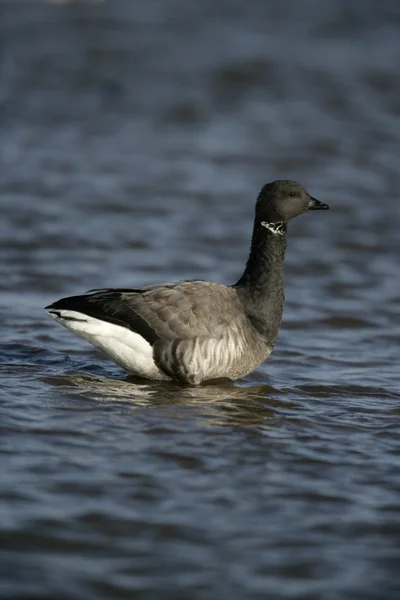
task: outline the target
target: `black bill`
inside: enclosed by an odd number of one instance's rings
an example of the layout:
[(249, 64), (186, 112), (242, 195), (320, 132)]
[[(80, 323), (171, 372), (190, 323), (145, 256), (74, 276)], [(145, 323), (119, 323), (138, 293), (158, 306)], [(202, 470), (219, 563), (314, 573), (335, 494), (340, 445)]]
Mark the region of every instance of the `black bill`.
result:
[(329, 209), (329, 206), (310, 196), (310, 200), (307, 206), (308, 211), (309, 210), (324, 210)]

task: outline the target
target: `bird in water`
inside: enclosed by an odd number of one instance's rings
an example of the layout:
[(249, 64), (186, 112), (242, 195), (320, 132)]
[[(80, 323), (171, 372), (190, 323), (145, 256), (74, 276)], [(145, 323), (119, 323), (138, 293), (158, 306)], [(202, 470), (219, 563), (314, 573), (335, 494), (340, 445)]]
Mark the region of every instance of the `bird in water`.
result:
[(280, 180), (264, 185), (257, 198), (254, 224), (249, 257), (243, 273), (237, 283), (229, 286), (202, 280), (188, 280), (147, 286), (142, 288), (108, 288), (89, 291), (85, 294), (63, 298), (46, 307), (49, 315), (62, 325), (94, 345), (130, 374), (152, 380), (171, 380), (191, 385), (221, 378), (235, 380), (248, 374), (268, 358), (276, 342), (281, 322), (284, 302), (284, 289), (283, 274), (288, 223), (293, 218), (309, 211), (329, 209), (327, 205), (315, 199), (296, 181)]

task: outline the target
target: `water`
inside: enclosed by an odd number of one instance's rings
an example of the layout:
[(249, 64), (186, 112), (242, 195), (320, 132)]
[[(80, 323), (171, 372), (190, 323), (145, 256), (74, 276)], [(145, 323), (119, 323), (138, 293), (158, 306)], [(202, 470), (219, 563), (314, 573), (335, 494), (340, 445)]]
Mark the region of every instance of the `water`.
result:
[[(399, 247), (399, 225), (400, 81), (398, 75), (400, 12), (398, 2), (294, 1), (244, 2), (163, 0), (138, 3), (117, 0), (101, 3), (48, 4), (41, 2), (1, 3), (0, 126), (1, 279), (0, 596), (5, 599), (216, 599), (393, 600), (399, 597), (400, 532)], [(297, 179), (333, 210), (304, 216), (291, 223), (287, 256), (285, 318), (276, 349), (264, 366), (236, 384), (198, 388), (130, 382), (119, 368), (48, 318), (42, 308), (57, 298), (102, 286), (130, 286), (194, 277), (229, 283), (238, 279), (247, 257), (255, 197), (263, 182), (286, 177)]]

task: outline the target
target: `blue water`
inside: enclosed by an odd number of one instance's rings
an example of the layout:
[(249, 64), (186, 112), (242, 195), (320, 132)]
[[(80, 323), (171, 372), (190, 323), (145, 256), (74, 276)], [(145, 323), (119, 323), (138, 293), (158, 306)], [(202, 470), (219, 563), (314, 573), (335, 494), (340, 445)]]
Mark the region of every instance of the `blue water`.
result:
[[(211, 2), (109, 0), (105, 2), (8, 2), (0, 5), (0, 242), (0, 597), (6, 600), (114, 600), (118, 599), (169, 600), (398, 600), (400, 591), (400, 519), (399, 230), (400, 80), (398, 74), (400, 11), (398, 2), (293, 1)], [(131, 287), (186, 278), (204, 278), (228, 284), (238, 279), (247, 257), (256, 195), (265, 182), (280, 178), (298, 179), (316, 197), (331, 206), (332, 211), (304, 216), (290, 224), (285, 276), (286, 298), (283, 324), (276, 349), (266, 363), (245, 379), (232, 384), (195, 388), (129, 381), (118, 367), (48, 318), (42, 307), (61, 297), (103, 286)]]

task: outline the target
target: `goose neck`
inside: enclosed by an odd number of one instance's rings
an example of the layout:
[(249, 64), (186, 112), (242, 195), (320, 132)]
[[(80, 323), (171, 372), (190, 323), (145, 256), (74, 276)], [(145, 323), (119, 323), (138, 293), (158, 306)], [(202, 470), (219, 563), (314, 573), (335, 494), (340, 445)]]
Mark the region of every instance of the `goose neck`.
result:
[(270, 223), (263, 222), (255, 223), (252, 239), (250, 253), (244, 273), (237, 283), (236, 287), (246, 288), (250, 291), (260, 293), (264, 290), (270, 292), (275, 288), (283, 287), (283, 270), (285, 254), (287, 226), (284, 222)]

